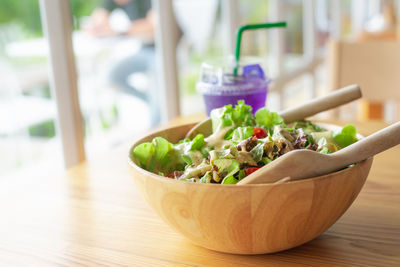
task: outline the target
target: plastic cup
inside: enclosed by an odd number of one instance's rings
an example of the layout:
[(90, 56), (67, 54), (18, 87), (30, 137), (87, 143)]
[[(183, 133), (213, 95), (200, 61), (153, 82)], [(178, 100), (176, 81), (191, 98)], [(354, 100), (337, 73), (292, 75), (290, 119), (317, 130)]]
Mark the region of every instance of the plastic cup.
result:
[(196, 89), (203, 95), (206, 111), (209, 117), (211, 110), (230, 104), (234, 107), (238, 100), (244, 100), (246, 104), (251, 106), (253, 114), (260, 108), (265, 106), (267, 97), (268, 87), (270, 80), (266, 78), (263, 70), (259, 64), (251, 64), (238, 67), (238, 75), (234, 75), (232, 70), (233, 65), (228, 63), (228, 67), (223, 67), (207, 63), (202, 63), (201, 72), (199, 80), (196, 85)]

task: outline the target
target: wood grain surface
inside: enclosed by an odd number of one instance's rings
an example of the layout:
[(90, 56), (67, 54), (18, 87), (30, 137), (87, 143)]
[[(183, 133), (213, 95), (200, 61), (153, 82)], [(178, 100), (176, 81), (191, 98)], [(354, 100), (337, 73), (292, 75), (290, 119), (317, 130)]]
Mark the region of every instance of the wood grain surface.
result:
[[(82, 164), (64, 173), (45, 172), (38, 176), (29, 175), (11, 178), (7, 177), (0, 179), (0, 266), (7, 266), (400, 266), (400, 146), (393, 148), (375, 157), (370, 174), (361, 192), (350, 208), (331, 228), (314, 240), (294, 249), (270, 255), (243, 256), (216, 252), (193, 244), (162, 221), (150, 208), (141, 196), (128, 172), (126, 157), (131, 141), (127, 142), (116, 149), (96, 160)], [(355, 123), (360, 132), (367, 135), (386, 126), (383, 122), (370, 122), (366, 123)], [(178, 120), (174, 123), (184, 123), (199, 117)]]

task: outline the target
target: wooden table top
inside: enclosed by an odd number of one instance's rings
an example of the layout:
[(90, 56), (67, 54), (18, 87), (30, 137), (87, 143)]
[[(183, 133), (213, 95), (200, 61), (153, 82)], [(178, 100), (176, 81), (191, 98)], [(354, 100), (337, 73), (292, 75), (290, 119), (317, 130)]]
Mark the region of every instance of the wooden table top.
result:
[[(315, 240), (296, 248), (276, 254), (247, 256), (226, 254), (209, 250), (193, 244), (163, 222), (148, 206), (138, 191), (129, 175), (126, 160), (130, 141), (95, 161), (84, 163), (63, 173), (45, 173), (36, 177), (29, 176), (10, 179), (0, 179), (0, 266), (7, 266), (173, 266), (313, 266), (400, 266), (400, 145), (376, 156), (366, 183), (358, 197), (346, 213), (327, 231)], [(367, 135), (386, 126), (381, 122), (354, 123), (360, 132)], [(175, 123), (189, 122), (196, 118), (176, 120)]]

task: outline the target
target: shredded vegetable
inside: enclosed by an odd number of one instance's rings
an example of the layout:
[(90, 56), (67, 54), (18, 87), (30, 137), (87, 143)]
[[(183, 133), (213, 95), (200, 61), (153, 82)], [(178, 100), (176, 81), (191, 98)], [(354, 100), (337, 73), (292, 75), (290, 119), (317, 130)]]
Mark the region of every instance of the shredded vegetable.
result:
[(143, 168), (147, 170), (166, 177), (188, 182), (207, 183), (234, 184), (261, 167), (273, 161), (282, 155), (296, 149), (307, 149), (326, 154), (332, 153), (357, 141), (357, 131), (353, 125), (348, 125), (336, 132), (324, 129), (309, 121), (300, 121), (287, 125), (279, 114), (270, 111), (265, 107), (260, 109), (252, 116), (252, 108), (241, 101), (235, 106), (228, 105), (212, 111), (211, 115), (213, 134), (205, 138), (202, 134), (198, 134), (193, 140), (185, 139), (173, 144), (161, 137), (156, 137), (151, 142), (143, 143), (135, 147), (131, 156), (133, 160)]

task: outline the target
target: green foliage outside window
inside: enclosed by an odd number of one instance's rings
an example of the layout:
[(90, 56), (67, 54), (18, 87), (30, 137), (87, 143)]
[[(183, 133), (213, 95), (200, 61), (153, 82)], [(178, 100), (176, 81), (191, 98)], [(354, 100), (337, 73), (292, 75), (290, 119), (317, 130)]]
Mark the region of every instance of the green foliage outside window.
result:
[[(39, 4), (39, 0), (0, 0), (0, 25), (8, 24), (10, 23), (15, 24), (21, 27), (27, 37), (36, 37), (42, 35), (42, 29), (40, 15)], [(100, 0), (70, 0), (71, 10), (74, 17), (74, 28), (80, 28), (79, 19), (84, 16), (89, 16), (95, 7), (99, 6), (101, 2)]]

